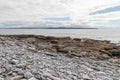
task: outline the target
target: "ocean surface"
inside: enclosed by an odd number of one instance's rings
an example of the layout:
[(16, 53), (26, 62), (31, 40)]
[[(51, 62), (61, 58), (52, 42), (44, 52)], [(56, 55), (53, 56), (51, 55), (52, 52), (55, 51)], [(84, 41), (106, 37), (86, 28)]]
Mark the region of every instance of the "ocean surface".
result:
[(42, 35), (49, 36), (62, 37), (66, 36), (64, 37), (68, 36), (67, 37), (69, 36), (73, 38), (87, 38), (101, 40), (109, 40), (113, 43), (120, 43), (120, 27), (119, 29), (115, 29), (111, 28), (113, 29), (0, 29), (0, 35), (13, 35), (28, 34)]

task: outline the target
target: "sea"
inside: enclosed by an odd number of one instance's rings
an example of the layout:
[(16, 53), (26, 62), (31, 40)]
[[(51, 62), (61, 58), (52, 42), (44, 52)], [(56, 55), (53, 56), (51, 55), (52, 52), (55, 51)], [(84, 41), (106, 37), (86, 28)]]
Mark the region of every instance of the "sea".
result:
[(64, 37), (79, 38), (86, 38), (100, 40), (108, 40), (112, 42), (110, 43), (118, 43), (119, 45), (120, 41), (120, 27), (119, 29), (115, 28), (108, 28), (106, 29), (0, 29), (0, 35), (25, 35), (29, 34), (38, 35), (51, 36), (60, 37)]

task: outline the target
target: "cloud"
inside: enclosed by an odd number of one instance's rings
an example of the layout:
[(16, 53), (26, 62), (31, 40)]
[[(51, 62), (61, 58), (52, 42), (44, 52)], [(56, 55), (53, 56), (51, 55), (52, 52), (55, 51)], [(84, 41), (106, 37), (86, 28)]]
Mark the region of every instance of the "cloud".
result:
[(43, 20), (45, 20), (52, 21), (50, 20), (55, 21), (71, 21), (70, 17), (61, 17), (59, 18), (43, 18)]
[(63, 18), (68, 17), (72, 20), (70, 21), (61, 21), (57, 22), (52, 20), (51, 23), (61, 25), (59, 24), (66, 25), (66, 24), (73, 25), (82, 25), (93, 26), (97, 26), (96, 22), (97, 23), (101, 22), (103, 19), (103, 23), (105, 21), (120, 19), (119, 14), (119, 12), (112, 12), (112, 11), (106, 14), (89, 15), (91, 12), (95, 12), (97, 11), (106, 9), (106, 8), (118, 6), (120, 5), (120, 0), (86, 0), (0, 0), (0, 22), (36, 22), (48, 24), (50, 23), (50, 20), (49, 23), (45, 20), (42, 19), (44, 18), (49, 19), (51, 18), (55, 19), (59, 18), (59, 19)]
[(90, 13), (90, 15), (93, 15), (106, 13), (113, 12), (120, 11), (120, 6), (114, 6), (116, 7), (105, 8), (107, 9), (97, 11), (95, 12)]

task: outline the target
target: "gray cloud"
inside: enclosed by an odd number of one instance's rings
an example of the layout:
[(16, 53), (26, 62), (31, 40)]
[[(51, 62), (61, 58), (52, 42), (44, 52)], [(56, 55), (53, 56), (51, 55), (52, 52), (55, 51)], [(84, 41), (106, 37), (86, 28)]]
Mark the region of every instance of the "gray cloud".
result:
[[(106, 5), (110, 4), (109, 5), (109, 7), (115, 3), (120, 2), (120, 0), (115, 1), (113, 0), (100, 0), (102, 1), (94, 0), (62, 0), (0, 0), (0, 22), (32, 22), (41, 22), (39, 23), (45, 22), (41, 19), (46, 18), (56, 18), (65, 17), (69, 17), (73, 20), (70, 22), (63, 21), (62, 23), (60, 22), (55, 22), (57, 21), (51, 22), (55, 24), (70, 25), (76, 24), (83, 25), (91, 25), (92, 22), (91, 19), (93, 20), (97, 18), (98, 20), (99, 16), (90, 16), (89, 14), (93, 8), (93, 10), (98, 6), (104, 8), (106, 8)], [(46, 20), (46, 24), (50, 24), (47, 22)], [(99, 10), (99, 8), (96, 9)], [(105, 7), (102, 6), (104, 6), (105, 4)], [(119, 5), (118, 3), (117, 5)], [(104, 18), (106, 18), (105, 16)]]

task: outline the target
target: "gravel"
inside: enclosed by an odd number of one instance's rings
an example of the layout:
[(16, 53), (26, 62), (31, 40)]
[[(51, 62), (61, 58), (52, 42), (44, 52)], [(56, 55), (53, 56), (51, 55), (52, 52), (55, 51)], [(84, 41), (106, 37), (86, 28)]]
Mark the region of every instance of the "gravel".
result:
[[(120, 80), (120, 63), (113, 59), (105, 60), (95, 59), (88, 57), (79, 57), (75, 56), (73, 57), (69, 57), (64, 54), (60, 53), (54, 53), (43, 50), (35, 50), (34, 52), (35, 47), (34, 45), (24, 40), (18, 40), (13, 38), (5, 37), (0, 37), (0, 80)], [(31, 49), (33, 50), (30, 50)]]

